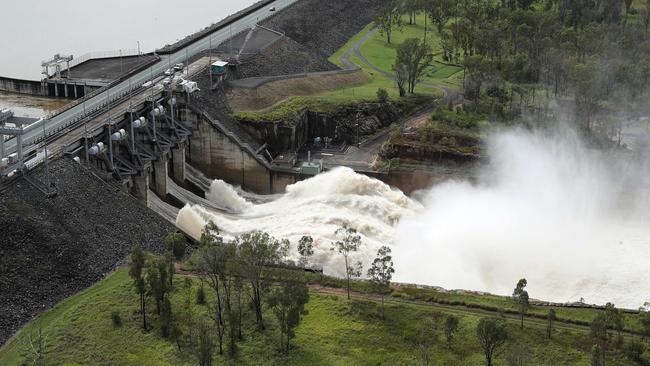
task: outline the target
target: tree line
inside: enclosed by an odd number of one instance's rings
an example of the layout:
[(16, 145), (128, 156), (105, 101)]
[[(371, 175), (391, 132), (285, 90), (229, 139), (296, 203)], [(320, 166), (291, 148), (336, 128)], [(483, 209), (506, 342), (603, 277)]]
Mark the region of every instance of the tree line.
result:
[[(520, 112), (524, 108), (542, 109), (552, 100), (572, 102), (576, 119), (586, 130), (601, 133), (613, 138), (620, 138), (620, 127), (612, 117), (613, 112), (628, 109), (637, 109), (644, 104), (650, 85), (650, 0), (642, 0), (644, 8), (634, 9), (631, 0), (460, 0), (390, 0), (375, 17), (375, 23), (390, 44), (392, 33), (403, 27), (406, 16), (414, 24), (417, 14), (425, 14), (425, 19), (439, 35), (442, 61), (461, 65), (464, 71), (463, 86), (465, 99), (490, 112), (505, 115)], [(418, 81), (422, 74), (421, 68), (430, 66), (432, 50), (427, 42), (425, 26), (425, 40), (412, 39), (399, 46), (397, 59), (394, 66), (400, 91), (400, 82), (408, 81), (409, 86), (406, 91), (413, 93), (412, 80)], [(410, 72), (405, 71), (409, 60), (417, 59), (419, 67), (410, 66)], [(409, 53), (411, 57), (400, 56), (399, 50)]]
[[(180, 351), (193, 353), (201, 366), (212, 365), (214, 352), (234, 358), (239, 352), (238, 344), (246, 338), (245, 329), (255, 332), (266, 332), (269, 313), (274, 320), (278, 334), (278, 350), (283, 353), (289, 353), (296, 328), (305, 314), (309, 296), (308, 280), (303, 269), (308, 266), (314, 253), (314, 240), (308, 236), (302, 237), (297, 244), (299, 258), (296, 264), (287, 259), (290, 241), (276, 239), (267, 233), (256, 231), (244, 234), (231, 240), (224, 240), (217, 226), (210, 222), (205, 228), (194, 256), (196, 264), (192, 274), (198, 276), (199, 286), (187, 275), (180, 284), (174, 281), (175, 261), (185, 258), (185, 237), (180, 234), (170, 234), (165, 241), (165, 252), (161, 255), (148, 254), (137, 247), (132, 251), (129, 262), (129, 274), (138, 297), (139, 312), (145, 332), (154, 329), (150, 317), (157, 317), (157, 323), (161, 336), (175, 343)], [(590, 334), (593, 344), (591, 357), (593, 366), (604, 365), (605, 356), (615, 350), (623, 353), (638, 364), (644, 364), (645, 344), (635, 339), (626, 341), (622, 334), (625, 328), (625, 313), (609, 302), (590, 323)], [(425, 317), (414, 333), (404, 336), (418, 351), (422, 365), (432, 364), (431, 351), (438, 342), (437, 329), (441, 326), (445, 338), (444, 345), (451, 349), (454, 345), (455, 336), (463, 325), (457, 316), (450, 314), (441, 319), (437, 317)], [(476, 339), (484, 355), (486, 366), (493, 365), (494, 359), (509, 339), (507, 323), (503, 310), (495, 316), (481, 318), (475, 328)], [(363, 273), (363, 263), (351, 259), (362, 247), (362, 237), (354, 228), (340, 227), (334, 234), (337, 239), (330, 243), (330, 249), (343, 258), (347, 298), (351, 299), (351, 282)], [(365, 274), (373, 294), (379, 295), (381, 303), (379, 319), (386, 320), (384, 297), (391, 292), (391, 281), (395, 271), (390, 247), (380, 247)], [(519, 314), (519, 327), (524, 330), (524, 320), (531, 305), (526, 278), (517, 282), (511, 298)], [(516, 342), (510, 348), (505, 358), (509, 365), (527, 366), (532, 358), (531, 351)], [(650, 338), (650, 303), (641, 310), (640, 322), (645, 337)], [(557, 319), (556, 311), (551, 308), (547, 313), (545, 335), (552, 340)], [(174, 307), (170, 299), (175, 287), (182, 301)], [(196, 315), (195, 304), (205, 307), (207, 315)], [(254, 325), (254, 330), (242, 326), (247, 322)], [(114, 315), (113, 322), (120, 326), (121, 320)], [(154, 308), (148, 309), (147, 304), (153, 304)]]

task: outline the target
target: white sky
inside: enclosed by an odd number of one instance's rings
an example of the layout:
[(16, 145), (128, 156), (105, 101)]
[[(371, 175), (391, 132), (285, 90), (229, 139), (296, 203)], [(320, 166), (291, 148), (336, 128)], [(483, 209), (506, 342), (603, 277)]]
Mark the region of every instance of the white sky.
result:
[(136, 49), (138, 40), (144, 53), (173, 42), (222, 19), (228, 15), (253, 4), (256, 0), (61, 0), (54, 2), (45, 2), (41, 0), (4, 1), (0, 13), (0, 76), (39, 80), (41, 71), (40, 62), (57, 53), (70, 54), (79, 57), (89, 52), (125, 49)]

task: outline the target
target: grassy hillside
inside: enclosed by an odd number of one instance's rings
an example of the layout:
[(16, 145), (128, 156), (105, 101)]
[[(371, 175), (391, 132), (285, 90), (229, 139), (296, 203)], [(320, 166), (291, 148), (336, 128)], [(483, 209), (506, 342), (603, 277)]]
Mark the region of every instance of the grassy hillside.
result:
[[(357, 294), (350, 303), (338, 289), (327, 287), (313, 287), (307, 308), (309, 312), (297, 329), (292, 349), (286, 357), (277, 350), (277, 330), (270, 310), (265, 313), (268, 329), (262, 333), (255, 331), (253, 322), (247, 323), (245, 329), (245, 341), (241, 343), (239, 355), (235, 360), (216, 355), (215, 364), (241, 365), (406, 365), (417, 364), (419, 355), (418, 347), (409, 341), (425, 319), (432, 319), (436, 325), (437, 340), (430, 350), (432, 359), (436, 365), (484, 365), (484, 359), (475, 336), (475, 327), (480, 318), (491, 314), (479, 309), (469, 309), (463, 306), (445, 306), (403, 300), (408, 297), (426, 296), (426, 291), (403, 289), (395, 293), (398, 297), (386, 302), (386, 321), (379, 319), (379, 304), (374, 297)], [(0, 364), (10, 366), (24, 364), (27, 337), (41, 327), (47, 338), (48, 364), (57, 365), (193, 365), (198, 363), (190, 350), (179, 351), (176, 344), (162, 338), (159, 333), (153, 304), (147, 305), (155, 328), (147, 333), (141, 330), (139, 318), (136, 314), (138, 300), (126, 271), (120, 270), (95, 286), (61, 303), (30, 324), (16, 337), (0, 350)], [(497, 365), (504, 365), (510, 348), (523, 345), (533, 353), (532, 365), (589, 365), (592, 342), (585, 328), (559, 324), (552, 340), (544, 338), (544, 322), (528, 318), (522, 331), (515, 317), (508, 319), (509, 340), (497, 357)], [(172, 301), (176, 319), (185, 332), (183, 304), (187, 294), (183, 286), (183, 276), (175, 276), (176, 283)], [(446, 348), (442, 328), (445, 317), (454, 313), (460, 320), (460, 329), (451, 348)], [(630, 361), (617, 351), (609, 351), (607, 365), (629, 365)], [(485, 303), (501, 307), (505, 298), (463, 295), (463, 302), (481, 298)], [(197, 318), (209, 311), (205, 305), (192, 305), (193, 317)], [(596, 313), (592, 310), (581, 310), (582, 313), (561, 313), (563, 317), (588, 317)], [(111, 314), (118, 310), (124, 325), (117, 327), (112, 324)], [(198, 279), (192, 278), (193, 286), (189, 296), (194, 300), (194, 293), (198, 287)], [(364, 290), (363, 282), (356, 286)], [(439, 295), (430, 291), (428, 295)]]

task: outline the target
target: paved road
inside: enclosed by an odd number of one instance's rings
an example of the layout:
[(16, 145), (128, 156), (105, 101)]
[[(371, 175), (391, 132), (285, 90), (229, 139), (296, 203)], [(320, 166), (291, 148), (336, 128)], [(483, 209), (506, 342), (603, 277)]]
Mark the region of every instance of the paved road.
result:
[[(71, 125), (80, 121), (86, 114), (101, 108), (106, 104), (127, 96), (130, 92), (141, 88), (144, 83), (162, 74), (171, 65), (183, 62), (204, 51), (211, 45), (215, 46), (225, 41), (233, 34), (237, 34), (248, 29), (260, 21), (272, 16), (274, 12), (269, 12), (269, 7), (274, 6), (277, 12), (293, 4), (299, 0), (276, 0), (276, 1), (240, 19), (202, 39), (184, 48), (173, 54), (161, 56), (161, 60), (147, 69), (119, 83), (89, 99), (85, 103), (85, 108), (80, 104), (46, 120), (33, 124), (24, 129), (23, 145), (35, 144), (43, 140), (44, 134), (50, 136), (58, 134)], [(7, 155), (16, 151), (16, 139), (12, 138), (5, 143), (5, 150)], [(42, 123), (45, 123), (45, 134), (43, 130)]]

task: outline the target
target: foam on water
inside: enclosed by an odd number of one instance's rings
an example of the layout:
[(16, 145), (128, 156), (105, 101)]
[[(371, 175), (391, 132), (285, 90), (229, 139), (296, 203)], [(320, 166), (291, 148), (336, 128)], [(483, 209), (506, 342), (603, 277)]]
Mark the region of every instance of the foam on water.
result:
[[(177, 219), (177, 225), (196, 238), (200, 237), (202, 227), (211, 220), (218, 225), (225, 237), (234, 237), (253, 230), (263, 230), (278, 238), (288, 238), (292, 243), (291, 254), (296, 258), (296, 243), (304, 235), (311, 235), (314, 239), (315, 252), (314, 261), (323, 265), (327, 273), (338, 275), (344, 273), (342, 260), (330, 251), (330, 243), (334, 238), (334, 232), (344, 224), (357, 229), (363, 238), (363, 249), (354, 258), (368, 264), (381, 245), (390, 245), (394, 242), (396, 225), (401, 218), (421, 211), (422, 207), (402, 193), (377, 180), (358, 174), (347, 168), (338, 168), (308, 180), (302, 181), (287, 187), (286, 194), (278, 196), (274, 201), (255, 205), (247, 201), (246, 208), (236, 217), (222, 215), (198, 206), (187, 206), (181, 210)], [(226, 205), (226, 202), (240, 202), (230, 195), (235, 191), (222, 188), (223, 195), (218, 203)]]

